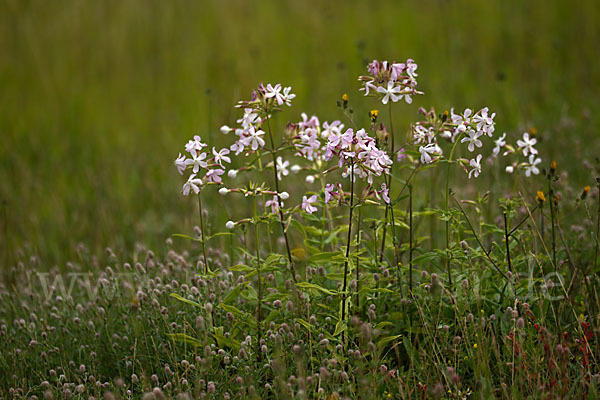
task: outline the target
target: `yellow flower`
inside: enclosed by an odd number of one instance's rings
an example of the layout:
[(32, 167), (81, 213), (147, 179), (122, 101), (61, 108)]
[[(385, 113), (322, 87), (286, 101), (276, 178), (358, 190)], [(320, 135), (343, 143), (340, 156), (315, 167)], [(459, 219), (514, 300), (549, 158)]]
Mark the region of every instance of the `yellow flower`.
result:
[(369, 116), (373, 123), (375, 123), (378, 117), (379, 110), (375, 109), (374, 109), (369, 112)]
[(586, 198), (590, 191), (590, 186), (585, 186), (581, 195), (581, 198), (582, 200)]
[(537, 191), (536, 200), (540, 205), (544, 202), (546, 201), (546, 199), (544, 193), (541, 191)]
[(344, 102), (348, 102), (349, 98), (349, 97), (345, 92), (341, 97)]
[(478, 344), (476, 343), (474, 343), (473, 348), (476, 349), (478, 348)]

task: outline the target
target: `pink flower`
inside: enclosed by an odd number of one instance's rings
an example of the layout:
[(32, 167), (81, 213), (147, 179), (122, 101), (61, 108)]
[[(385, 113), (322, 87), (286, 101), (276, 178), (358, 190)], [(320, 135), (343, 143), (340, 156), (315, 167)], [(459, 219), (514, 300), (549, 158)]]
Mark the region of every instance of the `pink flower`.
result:
[(187, 167), (186, 158), (185, 156), (181, 155), (181, 153), (179, 153), (179, 155), (177, 159), (175, 160), (175, 164), (180, 174), (183, 175), (183, 173)]
[(182, 191), (185, 196), (189, 195), (191, 190), (192, 191), (196, 194), (200, 193), (200, 188), (203, 184), (202, 179), (198, 178), (196, 178), (196, 174), (192, 174), (188, 179), (188, 181), (183, 185), (183, 189)]
[(335, 194), (337, 194), (335, 185), (333, 184), (327, 184), (325, 188), (325, 203), (328, 204), (329, 202)]
[(310, 214), (318, 210), (316, 206), (311, 205), (317, 201), (317, 197), (316, 195), (312, 195), (312, 196), (308, 198), (305, 196), (303, 196), (302, 203), (302, 209), (306, 212)]
[(287, 100), (281, 92), (282, 88), (281, 84), (277, 84), (273, 87), (271, 84), (267, 84), (265, 98), (270, 98), (274, 97), (278, 104), (278, 105), (282, 105)]
[(265, 207), (271, 207), (272, 214), (273, 213), (277, 213), (277, 212), (279, 208), (279, 201), (277, 196), (274, 196), (272, 200), (269, 200), (265, 202)]
[(380, 192), (379, 193), (383, 199), (386, 204), (390, 204), (391, 201), (389, 197), (389, 189), (388, 189), (386, 184), (384, 183), (382, 183)]
[(224, 174), (224, 170), (220, 169), (214, 169), (210, 170), (206, 173), (205, 178), (210, 182), (218, 183), (222, 183), (222, 180), (220, 176)]
[(407, 157), (405, 153), (405, 149), (403, 148), (402, 148), (398, 151), (397, 156), (397, 161), (399, 162)]
[(214, 156), (214, 161), (220, 165), (222, 168), (223, 166), (223, 162), (231, 163), (231, 159), (226, 155), (230, 153), (230, 150), (226, 148), (221, 149), (217, 152), (215, 148), (213, 146), (212, 152)]

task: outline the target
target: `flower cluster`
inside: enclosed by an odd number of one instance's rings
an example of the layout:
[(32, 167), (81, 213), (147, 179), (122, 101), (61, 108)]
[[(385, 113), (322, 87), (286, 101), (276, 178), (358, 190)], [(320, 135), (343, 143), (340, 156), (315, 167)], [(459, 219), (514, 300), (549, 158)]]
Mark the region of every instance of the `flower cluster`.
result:
[(375, 139), (369, 136), (363, 128), (355, 132), (352, 128), (348, 128), (343, 134), (331, 133), (328, 137), (328, 141), (324, 158), (330, 161), (334, 156), (338, 157), (338, 165), (340, 168), (344, 167), (343, 177), (350, 175), (350, 169), (354, 170), (354, 175), (358, 175), (362, 179), (366, 179), (369, 184), (373, 184), (373, 176), (381, 176), (382, 173), (389, 172), (393, 162), (386, 152), (377, 147)]
[(499, 154), (502, 147), (507, 149), (504, 153), (505, 156), (512, 153), (521, 153), (526, 158), (526, 162), (515, 162), (509, 165), (505, 169), (507, 173), (513, 173), (515, 169), (519, 168), (523, 169), (526, 177), (530, 177), (532, 175), (537, 175), (541, 172), (537, 166), (543, 161), (540, 157), (537, 157), (538, 151), (534, 146), (537, 144), (537, 139), (530, 136), (530, 133), (525, 132), (520, 140), (516, 141), (517, 147), (516, 151), (512, 146), (506, 144), (506, 142), (496, 143), (496, 147), (494, 149), (494, 154)]
[(325, 160), (324, 155), (326, 151), (326, 142), (330, 135), (339, 135), (343, 132), (344, 126), (338, 119), (332, 122), (325, 122), (321, 125), (317, 116), (308, 117), (306, 113), (301, 113), (302, 121), (288, 124), (287, 130), (294, 146), (297, 151), (297, 155), (321, 166)]
[(412, 59), (408, 59), (405, 63), (391, 63), (387, 61), (379, 61), (375, 60), (369, 64), (367, 68), (370, 75), (366, 76), (360, 76), (358, 80), (363, 82), (364, 87), (359, 90), (365, 90), (365, 95), (373, 94), (379, 97), (384, 105), (390, 101), (397, 102), (403, 99), (409, 104), (412, 103), (412, 96), (418, 94), (423, 94), (417, 90), (416, 70), (418, 66)]
[[(438, 143), (438, 136), (453, 143), (460, 138), (460, 143), (465, 143), (470, 153), (483, 146), (482, 138), (486, 136), (492, 137), (495, 130), (494, 113), (490, 114), (489, 109), (486, 107), (476, 112), (467, 108), (463, 113), (455, 114), (453, 108), (449, 116), (447, 112), (438, 118), (433, 111), (428, 112), (420, 110), (426, 116), (426, 120), (414, 124), (412, 128), (413, 143), (419, 146), (420, 159), (421, 163), (426, 164), (433, 162), (444, 154)], [(468, 166), (472, 168), (468, 172), (469, 177), (478, 177), (481, 172), (481, 163), (482, 155), (478, 154), (468, 161)], [(500, 138), (496, 145), (504, 139)]]
[[(231, 160), (229, 156), (230, 150), (225, 148), (218, 151), (213, 147), (211, 156), (204, 150), (208, 145), (202, 142), (200, 136), (196, 135), (192, 140), (188, 141), (185, 147), (185, 151), (189, 153), (189, 157), (180, 153), (175, 161), (175, 165), (182, 176), (185, 170), (191, 169), (192, 173), (188, 178), (183, 187), (182, 191), (184, 195), (189, 195), (191, 191), (198, 195), (202, 186), (207, 183), (213, 183), (218, 184), (222, 183), (221, 175), (225, 172), (223, 163), (230, 163)], [(199, 173), (203, 170), (207, 171), (203, 177), (199, 177)]]
[(296, 95), (291, 93), (291, 87), (283, 88), (281, 84), (269, 84), (265, 87), (262, 83), (253, 93), (250, 101), (240, 101), (236, 107), (245, 109), (243, 117), (237, 120), (239, 128), (233, 129), (226, 125), (221, 127), (221, 132), (227, 134), (233, 130), (238, 137), (237, 141), (229, 148), (237, 155), (245, 151), (252, 153), (265, 146), (265, 142), (264, 138), (265, 132), (261, 129), (262, 125), (271, 112), (280, 110), (280, 106), (284, 105), (291, 106), (291, 101)]

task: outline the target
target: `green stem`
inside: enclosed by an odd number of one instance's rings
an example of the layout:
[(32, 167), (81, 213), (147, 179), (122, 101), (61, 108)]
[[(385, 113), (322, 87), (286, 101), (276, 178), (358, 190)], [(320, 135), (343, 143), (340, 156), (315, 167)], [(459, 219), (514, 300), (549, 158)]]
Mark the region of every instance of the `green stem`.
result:
[(200, 223), (201, 239), (202, 249), (204, 261), (204, 273), (207, 274), (209, 269), (208, 264), (205, 245), (205, 235), (204, 231), (203, 214), (203, 210), (201, 197), (201, 193), (198, 193), (199, 212), (200, 218)]
[(259, 221), (258, 217), (256, 196), (254, 196), (254, 217), (255, 239), (257, 267), (258, 288), (257, 313), (258, 344), (258, 348), (257, 355), (260, 362), (260, 345), (262, 334), (261, 321), (262, 323), (262, 292), (261, 269), (260, 251), (259, 240), (259, 232), (258, 225)]
[[(349, 256), (351, 241), (352, 221), (354, 205), (354, 160), (352, 160), (351, 167), (351, 172), (350, 176), (351, 184), (351, 193), (350, 204), (348, 228), (347, 243), (346, 249), (344, 271), (344, 276), (342, 292), (342, 306), (341, 321), (345, 321), (346, 309), (346, 300), (347, 278), (348, 272)], [(342, 333), (342, 341), (343, 339), (343, 331)]]
[(297, 284), (296, 274), (292, 258), (289, 241), (285, 227), (285, 222), (283, 212), (283, 203), (280, 197), (279, 180), (277, 175), (276, 156), (274, 142), (272, 132), (270, 125), (270, 118), (268, 113), (266, 113), (266, 118), (268, 131), (271, 144), (271, 152), (273, 160), (273, 168), (275, 187), (277, 193), (278, 203), (278, 208), (280, 220), (283, 236), (285, 240), (286, 249), (290, 268), (290, 272), (292, 276), (293, 281)]
[(412, 195), (412, 185), (409, 185), (409, 289), (411, 296), (413, 289), (413, 218)]
[(549, 198), (551, 217), (551, 223), (552, 245), (552, 250), (553, 260), (555, 272), (557, 271), (558, 265), (557, 267), (556, 251), (556, 247), (555, 224), (555, 219), (554, 198), (554, 194), (552, 182), (552, 177), (549, 177)]
[(461, 134), (459, 134), (455, 139), (454, 145), (451, 150), (450, 156), (447, 161), (447, 176), (446, 183), (445, 204), (446, 220), (445, 224), (446, 242), (446, 268), (448, 277), (449, 289), (452, 290), (452, 276), (451, 272), (450, 235), (450, 220), (448, 216), (449, 210), (449, 198), (450, 190), (449, 186), (451, 170), (450, 168), (455, 150), (459, 141)]

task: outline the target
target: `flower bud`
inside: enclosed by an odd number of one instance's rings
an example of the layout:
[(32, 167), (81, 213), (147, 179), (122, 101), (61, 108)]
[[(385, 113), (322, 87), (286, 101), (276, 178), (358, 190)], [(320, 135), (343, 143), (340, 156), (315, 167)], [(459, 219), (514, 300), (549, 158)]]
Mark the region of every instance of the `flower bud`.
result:
[(218, 192), (219, 192), (220, 195), (224, 196), (228, 194), (230, 190), (227, 188), (225, 187), (221, 187), (223, 188), (220, 188)]
[(237, 175), (238, 171), (234, 169), (232, 169), (228, 171), (228, 177), (233, 178), (235, 178)]
[(298, 173), (301, 169), (301, 167), (299, 165), (295, 164), (290, 167), (292, 168), (290, 168), (293, 173)]
[(227, 125), (223, 125), (220, 129), (221, 133), (226, 135), (227, 134), (233, 130), (234, 129), (232, 129), (228, 126)]
[(231, 230), (232, 229), (235, 227), (236, 223), (230, 220), (231, 221), (227, 221), (225, 225), (227, 229)]
[(289, 193), (284, 191), (279, 194), (279, 196), (281, 200), (285, 200), (289, 199)]
[(306, 180), (307, 183), (311, 184), (315, 181), (315, 177), (312, 175), (308, 175), (305, 180)]
[(510, 166), (507, 166), (505, 170), (506, 172), (507, 173), (512, 174), (514, 171), (514, 167), (512, 165), (508, 165)]

